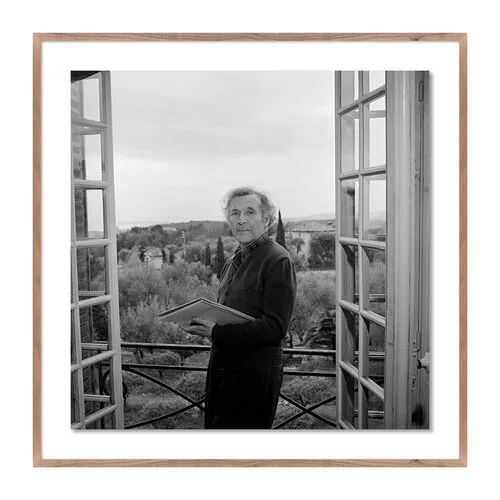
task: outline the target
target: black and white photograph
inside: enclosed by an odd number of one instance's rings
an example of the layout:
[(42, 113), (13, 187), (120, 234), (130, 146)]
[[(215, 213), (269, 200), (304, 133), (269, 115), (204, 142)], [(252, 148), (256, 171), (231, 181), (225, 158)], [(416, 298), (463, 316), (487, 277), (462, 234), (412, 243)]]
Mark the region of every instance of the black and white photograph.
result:
[(421, 70), (342, 68), (335, 70), (228, 70), (193, 71), (93, 70), (82, 68), (71, 71), (71, 397), (71, 429), (76, 430), (375, 430), (432, 430), (430, 298), (432, 192), (430, 154), (432, 72)]

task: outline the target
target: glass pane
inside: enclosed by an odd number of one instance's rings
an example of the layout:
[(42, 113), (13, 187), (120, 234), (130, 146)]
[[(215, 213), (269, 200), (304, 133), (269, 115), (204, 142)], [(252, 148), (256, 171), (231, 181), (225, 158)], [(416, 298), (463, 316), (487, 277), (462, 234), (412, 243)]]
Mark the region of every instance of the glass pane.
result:
[(82, 346), (82, 360), (98, 354), (109, 349), (110, 347), (108, 339), (109, 325), (109, 303), (80, 308), (80, 331)]
[(341, 116), (341, 121), (340, 125), (341, 129), (341, 142), (340, 146), (341, 152), (341, 172), (345, 172), (359, 169), (359, 110), (356, 109)]
[(75, 207), (76, 229), (76, 236), (78, 240), (87, 239), (105, 238), (104, 225), (104, 214), (103, 191), (99, 189), (93, 189), (75, 188)]
[(71, 336), (70, 340), (71, 348), (71, 364), (75, 364), (76, 362), (76, 345), (75, 338), (74, 317), (74, 311), (71, 311)]
[(100, 75), (96, 74), (95, 76), (72, 83), (71, 90), (72, 118), (79, 119), (80, 118), (96, 121), (101, 121), (100, 102)]
[(71, 424), (79, 422), (80, 418), (79, 406), (78, 393), (78, 370), (74, 370), (76, 371), (71, 372)]
[(99, 180), (103, 180), (102, 169), (101, 134), (89, 134), (87, 135), (72, 135), (72, 151), (73, 171), (75, 179)]
[(115, 429), (116, 427), (114, 423), (114, 420), (115, 412), (111, 412), (113, 413), (109, 413), (102, 418), (97, 422), (97, 427), (100, 429)]
[(342, 394), (342, 399), (341, 416), (342, 420), (354, 426), (357, 426), (357, 419), (354, 412), (358, 410), (358, 401), (357, 380), (349, 373), (342, 369), (341, 370), (340, 378)]
[[(84, 395), (99, 395), (106, 396), (110, 394), (110, 365), (109, 361), (103, 361), (83, 368), (83, 377)], [(87, 399), (85, 402), (85, 415), (88, 416), (108, 406), (112, 403), (109, 399), (106, 401), (97, 401)], [(101, 428), (99, 422), (95, 422), (86, 428)]]
[(82, 248), (77, 248), (78, 280), (78, 290), (79, 300), (82, 300), (106, 294), (108, 291), (106, 267), (106, 255), (107, 249), (103, 246), (98, 247)]
[(365, 78), (369, 79), (368, 80), (368, 92), (369, 92), (378, 88), (381, 86), (385, 85), (385, 71), (370, 71), (365, 73)]
[(380, 399), (372, 392), (364, 387), (364, 391), (366, 392), (368, 407), (368, 429), (385, 429), (384, 416), (384, 402)]
[(365, 135), (365, 162), (367, 161), (367, 167), (386, 166), (386, 123), (385, 96), (383, 96), (365, 105), (365, 125), (364, 129)]
[(359, 319), (358, 314), (354, 313), (342, 308), (341, 311), (340, 322), (341, 322), (339, 331), (341, 335), (341, 360), (347, 362), (356, 367), (358, 364), (358, 356), (355, 352), (359, 350)]
[(73, 251), (71, 248), (70, 256), (71, 266), (70, 279), (70, 283), (71, 285), (70, 290), (71, 304), (73, 304), (75, 300), (73, 289), (74, 283), (73, 276), (73, 272), (75, 264), (74, 262), (73, 255)]
[(383, 387), (385, 368), (385, 328), (373, 322), (369, 321), (365, 323), (367, 327), (368, 335), (369, 363), (368, 372), (368, 376), (379, 385)]
[(367, 240), (386, 241), (386, 174), (379, 174), (365, 177), (364, 182), (364, 218), (363, 239)]
[(340, 235), (348, 237), (358, 237), (358, 200), (359, 192), (357, 179), (353, 180), (347, 180), (341, 181), (341, 198), (340, 231)]
[(386, 318), (386, 273), (385, 250), (371, 249), (366, 248), (364, 251), (367, 258), (365, 261), (367, 266), (367, 273), (363, 276), (366, 276), (368, 297), (364, 296), (365, 299), (364, 308)]
[(359, 71), (341, 71), (341, 87), (340, 91), (341, 95), (341, 107), (344, 107), (350, 104), (354, 101), (358, 99), (359, 95), (358, 89), (359, 87), (358, 83), (359, 79), (358, 75)]
[(358, 254), (358, 250), (357, 246), (349, 245), (341, 245), (341, 299), (345, 300), (352, 303), (358, 303), (359, 299), (359, 291), (358, 260), (357, 256)]

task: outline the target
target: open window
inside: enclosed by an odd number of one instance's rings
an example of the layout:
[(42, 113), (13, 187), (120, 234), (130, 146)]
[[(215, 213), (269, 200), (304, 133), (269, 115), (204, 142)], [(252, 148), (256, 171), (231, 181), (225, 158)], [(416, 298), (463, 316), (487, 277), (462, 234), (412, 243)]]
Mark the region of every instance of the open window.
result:
[(117, 270), (111, 118), (110, 72), (74, 71), (71, 75), (71, 191), (72, 220), (71, 241), (71, 426), (76, 429), (87, 428), (123, 428), (123, 408)]
[(418, 369), (420, 360), (429, 349), (428, 314), (429, 239), (428, 178), (425, 159), (427, 109), (425, 96), (428, 85), (428, 74), (422, 72), (336, 71), (335, 84), (336, 116), (336, 229), (337, 307), (336, 317), (337, 379), (337, 425), (342, 428), (429, 428), (429, 383), (427, 373)]

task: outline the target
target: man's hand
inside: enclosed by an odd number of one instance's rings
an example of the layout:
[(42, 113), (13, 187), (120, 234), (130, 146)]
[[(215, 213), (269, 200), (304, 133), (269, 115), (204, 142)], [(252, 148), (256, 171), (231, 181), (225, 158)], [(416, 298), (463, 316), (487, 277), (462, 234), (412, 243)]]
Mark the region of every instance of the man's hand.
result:
[(187, 325), (181, 325), (181, 327), (185, 332), (202, 337), (210, 338), (212, 330), (216, 322), (207, 319), (199, 318), (192, 318), (190, 323)]

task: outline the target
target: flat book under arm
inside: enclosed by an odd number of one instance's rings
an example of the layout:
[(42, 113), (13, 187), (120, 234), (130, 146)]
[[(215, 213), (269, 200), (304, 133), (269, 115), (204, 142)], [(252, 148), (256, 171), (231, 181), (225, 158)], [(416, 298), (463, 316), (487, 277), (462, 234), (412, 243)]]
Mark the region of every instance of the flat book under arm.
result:
[(255, 318), (231, 308), (204, 298), (194, 300), (160, 313), (158, 317), (167, 321), (177, 323), (189, 323), (192, 318), (198, 317), (213, 320), (217, 325), (234, 324), (238, 324), (245, 323), (249, 321), (254, 321)]

